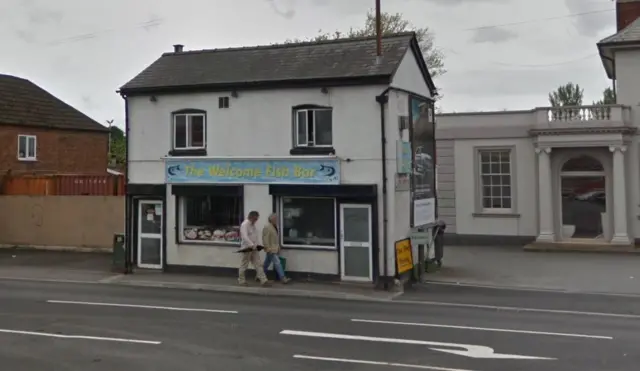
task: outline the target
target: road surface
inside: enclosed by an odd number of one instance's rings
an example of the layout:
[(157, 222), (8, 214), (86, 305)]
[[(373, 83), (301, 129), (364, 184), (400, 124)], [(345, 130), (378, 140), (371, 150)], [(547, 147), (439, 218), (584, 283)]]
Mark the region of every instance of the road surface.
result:
[[(45, 370), (96, 371), (131, 370), (176, 371), (222, 370), (226, 371), (345, 370), (358, 371), (389, 370), (492, 371), (538, 370), (586, 371), (637, 370), (640, 359), (640, 316), (624, 314), (626, 305), (637, 305), (638, 298), (616, 298), (608, 314), (582, 314), (575, 310), (560, 312), (545, 307), (546, 293), (529, 293), (541, 303), (541, 311), (507, 310), (492, 307), (486, 303), (458, 306), (419, 304), (422, 299), (437, 302), (451, 298), (444, 286), (429, 295), (408, 297), (412, 302), (376, 303), (237, 295), (205, 292), (102, 285), (0, 281), (0, 360), (3, 370), (41, 371)], [(521, 291), (511, 302), (502, 297), (499, 304), (511, 307), (535, 306)]]

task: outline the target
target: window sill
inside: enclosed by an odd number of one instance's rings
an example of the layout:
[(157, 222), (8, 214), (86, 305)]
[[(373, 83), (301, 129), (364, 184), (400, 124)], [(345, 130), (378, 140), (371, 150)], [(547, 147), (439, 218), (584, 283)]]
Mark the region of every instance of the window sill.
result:
[(509, 212), (501, 213), (503, 212), (477, 212), (472, 214), (473, 217), (480, 218), (500, 218), (515, 219), (520, 218), (521, 215), (517, 213)]
[(173, 149), (167, 154), (170, 156), (175, 156), (179, 157), (184, 156), (204, 156), (208, 155), (206, 149)]
[(178, 241), (178, 245), (183, 246), (198, 246), (213, 247), (211, 246), (218, 247), (223, 247), (236, 248), (236, 249), (240, 247), (240, 243), (222, 243), (213, 241), (209, 242), (205, 241), (200, 242), (194, 241)]
[(335, 155), (336, 151), (333, 147), (295, 147), (290, 150), (290, 154), (293, 155)]
[(310, 246), (296, 245), (290, 246), (284, 245), (280, 248), (283, 250), (291, 250), (296, 251), (294, 250), (303, 251), (325, 251), (329, 252), (333, 251), (337, 251), (337, 248), (334, 246)]
[(35, 158), (18, 158), (19, 161), (24, 162), (37, 162), (37, 159)]

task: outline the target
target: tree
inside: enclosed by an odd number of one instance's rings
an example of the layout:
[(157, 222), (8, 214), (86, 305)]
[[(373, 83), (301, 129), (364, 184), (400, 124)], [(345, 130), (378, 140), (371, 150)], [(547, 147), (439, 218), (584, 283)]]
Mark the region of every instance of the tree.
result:
[(115, 126), (110, 126), (110, 162), (116, 166), (120, 166), (124, 165), (126, 156), (126, 141), (124, 133), (121, 129)]
[[(436, 48), (434, 41), (434, 35), (428, 27), (419, 28), (404, 19), (401, 13), (394, 14), (383, 12), (381, 14), (381, 26), (383, 36), (397, 33), (411, 31), (415, 32), (422, 54), (431, 74), (433, 78), (443, 75), (446, 71), (444, 67), (444, 55), (440, 49)], [(345, 37), (350, 38), (372, 36), (376, 36), (376, 17), (374, 9), (368, 11), (363, 28), (352, 28), (346, 33), (338, 31), (331, 33), (324, 32), (320, 30), (318, 35), (307, 41), (323, 41)], [(298, 39), (284, 41), (287, 43), (303, 41)]]
[(603, 97), (600, 101), (593, 102), (593, 105), (609, 105), (616, 104), (616, 97), (614, 92), (612, 88), (608, 87), (603, 92)]
[(583, 100), (583, 96), (584, 90), (580, 88), (579, 84), (574, 84), (570, 82), (565, 85), (560, 86), (554, 91), (549, 94), (549, 101), (552, 107), (574, 106), (578, 106), (582, 105)]

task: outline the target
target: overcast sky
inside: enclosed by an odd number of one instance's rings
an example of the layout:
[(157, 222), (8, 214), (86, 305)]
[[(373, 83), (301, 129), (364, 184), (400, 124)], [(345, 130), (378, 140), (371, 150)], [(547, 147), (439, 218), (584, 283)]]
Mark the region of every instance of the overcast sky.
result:
[[(185, 45), (185, 50), (267, 44), (287, 39), (312, 37), (321, 29), (326, 31), (343, 30), (362, 24), (367, 10), (375, 5), (373, 0), (57, 0), (0, 0), (0, 72), (28, 78), (100, 122), (113, 118), (122, 127), (124, 118), (123, 102), (114, 91), (178, 42)], [(585, 104), (600, 98), (603, 89), (610, 85), (597, 54), (595, 42), (615, 32), (615, 3), (607, 0), (382, 0), (383, 11), (400, 12), (416, 26), (429, 27), (435, 35), (436, 45), (444, 51), (447, 73), (435, 81), (443, 96), (441, 106), (444, 112), (478, 110), (526, 109), (547, 105), (547, 93), (567, 81), (578, 83), (585, 89)]]

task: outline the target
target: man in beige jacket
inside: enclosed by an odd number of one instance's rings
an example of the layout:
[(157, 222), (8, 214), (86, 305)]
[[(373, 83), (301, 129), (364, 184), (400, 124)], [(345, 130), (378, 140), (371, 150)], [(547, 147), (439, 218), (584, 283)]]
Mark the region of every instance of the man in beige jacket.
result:
[(262, 240), (265, 253), (266, 252), (263, 269), (265, 273), (267, 272), (272, 262), (273, 264), (279, 280), (285, 284), (291, 280), (286, 277), (280, 261), (279, 255), (280, 247), (277, 222), (277, 214), (274, 213), (269, 216), (268, 221), (262, 231)]

